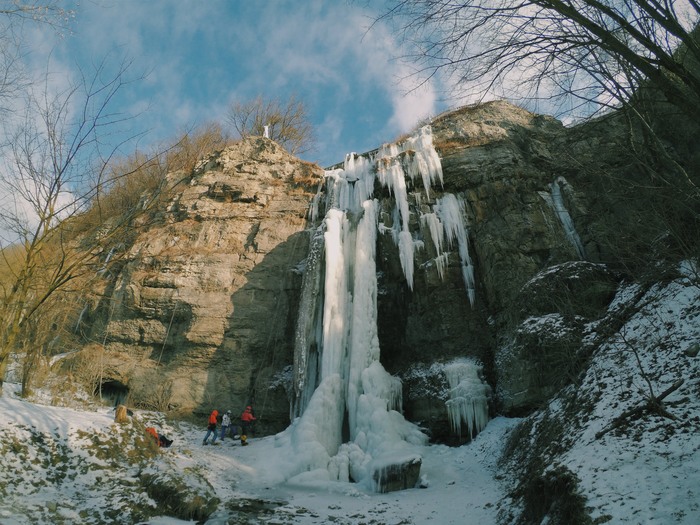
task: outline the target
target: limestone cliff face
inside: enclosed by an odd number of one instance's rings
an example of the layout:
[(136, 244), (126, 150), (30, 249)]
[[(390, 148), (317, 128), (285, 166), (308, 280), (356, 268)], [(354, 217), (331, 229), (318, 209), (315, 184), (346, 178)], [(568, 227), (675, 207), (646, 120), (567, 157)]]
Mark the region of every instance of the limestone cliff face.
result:
[[(561, 152), (569, 149), (584, 158), (595, 147), (551, 118), (534, 115), (501, 101), (464, 109), (436, 118), (432, 125), (434, 145), (441, 157), (444, 183), (427, 193), (420, 183), (408, 181), (411, 235), (424, 247), (416, 252), (413, 289), (407, 286), (399, 260), (398, 249), (390, 235), (379, 236), (377, 250), (379, 339), (384, 367), (404, 380), (404, 409), (407, 419), (421, 423), (437, 441), (454, 442), (445, 408), (446, 377), (441, 366), (458, 357), (470, 356), (483, 364), (484, 377), (494, 389), (492, 411), (522, 414), (547, 398), (571, 370), (571, 353), (581, 345), (581, 325), (605, 308), (615, 286), (615, 276), (599, 263), (599, 250), (591, 233), (595, 220), (588, 211), (591, 196), (577, 189), (576, 170)], [(323, 179), (323, 171), (288, 155), (272, 141), (253, 137), (207, 159), (165, 209), (161, 222), (137, 238), (117, 276), (103, 315), (106, 367), (103, 379), (126, 384), (135, 400), (153, 399), (179, 411), (202, 413), (214, 408), (237, 411), (253, 401), (263, 420), (262, 431), (278, 431), (289, 423), (288, 371), (293, 361), (294, 331), (311, 230), (307, 210)], [(441, 278), (428, 228), (419, 217), (446, 192), (463, 198), (476, 279), (475, 303), (469, 301), (456, 248), (450, 248), (447, 267)], [(377, 184), (374, 197), (380, 201), (381, 221), (389, 227), (392, 222), (393, 196)], [(552, 314), (550, 326), (530, 326), (530, 316)], [(561, 305), (559, 298), (574, 298)]]
[(184, 412), (207, 412), (213, 408), (230, 409), (236, 414), (252, 401), (277, 425), (289, 417), (284, 390), (268, 390), (271, 376), (289, 362), (300, 275), (297, 265), (305, 259), (309, 241), (305, 232), (308, 204), (323, 173), (319, 168), (292, 157), (271, 140), (253, 137), (208, 158), (173, 198), (158, 225), (138, 237), (129, 252), (113, 287), (105, 330), (105, 353), (110, 363), (104, 376), (127, 386), (135, 403), (153, 401)]

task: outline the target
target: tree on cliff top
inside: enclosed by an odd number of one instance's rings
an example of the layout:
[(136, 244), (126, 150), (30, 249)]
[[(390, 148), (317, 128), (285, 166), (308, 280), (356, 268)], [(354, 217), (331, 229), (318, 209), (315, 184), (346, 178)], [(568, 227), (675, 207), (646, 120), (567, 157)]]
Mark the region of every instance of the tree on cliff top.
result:
[(250, 136), (263, 136), (266, 126), (268, 130), (268, 137), (277, 142), (293, 155), (303, 154), (313, 150), (315, 141), (313, 127), (310, 122), (305, 104), (293, 95), (285, 102), (278, 98), (265, 99), (261, 96), (249, 101), (234, 101), (228, 109), (227, 120), (241, 139)]

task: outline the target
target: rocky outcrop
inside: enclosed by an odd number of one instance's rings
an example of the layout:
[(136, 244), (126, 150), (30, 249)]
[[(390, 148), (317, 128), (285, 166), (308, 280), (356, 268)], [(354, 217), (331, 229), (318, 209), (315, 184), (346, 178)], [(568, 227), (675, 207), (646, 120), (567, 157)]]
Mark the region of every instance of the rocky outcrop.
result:
[(618, 287), (618, 277), (604, 265), (581, 261), (573, 261), (545, 268), (521, 287), (514, 301), (502, 312), (503, 328), (499, 335), (495, 355), (496, 367), (498, 371), (497, 391), (500, 411), (521, 415), (534, 409), (568, 383), (574, 382), (583, 369), (588, 357), (583, 344), (586, 325), (598, 318), (612, 300)]
[(372, 476), (373, 482), (375, 483), (377, 492), (384, 493), (414, 488), (418, 485), (420, 471), (422, 460), (418, 455), (410, 458), (377, 468), (373, 471)]
[[(413, 293), (402, 287), (398, 268), (388, 265), (381, 267), (385, 287), (380, 299), (380, 337), (383, 333), (382, 348), (390, 369), (404, 378), (405, 409), (410, 418), (429, 427), (434, 440), (454, 442), (443, 406), (447, 396), (444, 375), (440, 371), (430, 383), (434, 392), (426, 395), (425, 378), (437, 370), (430, 364), (450, 361), (460, 356), (470, 356), (482, 362), (488, 383), (496, 386), (495, 410), (519, 414), (537, 405), (561, 384), (559, 379), (571, 371), (563, 360), (553, 367), (547, 359), (580, 341), (580, 333), (572, 325), (569, 339), (540, 345), (539, 335), (528, 339), (521, 323), (543, 311), (559, 312), (556, 305), (546, 309), (545, 300), (578, 301), (577, 308), (593, 319), (606, 305), (615, 282), (600, 265), (586, 273), (580, 265), (572, 272), (559, 271), (554, 289), (534, 290), (533, 278), (550, 268), (589, 257), (586, 250), (591, 247), (582, 218), (587, 217), (585, 196), (561, 176), (562, 148), (568, 148), (568, 132), (556, 119), (535, 115), (504, 102), (495, 102), (447, 114), (433, 121), (434, 143), (441, 156), (445, 184), (432, 193), (432, 200), (447, 192), (463, 197), (477, 284), (475, 304), (471, 306), (465, 293), (458, 258), (453, 254), (443, 280), (438, 277), (429, 242), (425, 242), (425, 249), (417, 254), (415, 283)], [(430, 200), (425, 194), (413, 203), (417, 211)], [(429, 234), (416, 223), (416, 237), (429, 239)], [(548, 378), (541, 375), (543, 360), (547, 362)], [(381, 248), (387, 252), (396, 249), (387, 241)], [(588, 289), (590, 284), (601, 287), (596, 293)], [(416, 373), (416, 363), (422, 363), (422, 373)], [(382, 261), (396, 260), (386, 255)]]

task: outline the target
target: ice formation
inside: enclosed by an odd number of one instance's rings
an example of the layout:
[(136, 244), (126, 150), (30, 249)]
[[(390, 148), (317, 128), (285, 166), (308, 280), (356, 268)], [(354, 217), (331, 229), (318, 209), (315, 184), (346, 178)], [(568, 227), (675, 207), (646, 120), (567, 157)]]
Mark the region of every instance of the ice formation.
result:
[(550, 186), (551, 192), (551, 204), (561, 223), (567, 237), (576, 250), (578, 255), (581, 259), (585, 259), (585, 251), (582, 243), (573, 223), (573, 221), (564, 203), (562, 195), (562, 186), (567, 184), (566, 180), (562, 177), (558, 177)]
[(462, 436), (462, 427), (466, 424), (468, 434), (471, 439), (488, 424), (488, 398), (491, 388), (480, 378), (481, 366), (474, 361), (467, 359), (459, 359), (446, 365), (444, 369), (450, 390), (450, 397), (446, 404), (451, 425), (458, 435)]
[[(325, 212), (322, 222), (313, 232), (310, 251), (305, 267), (295, 340), (293, 424), (278, 437), (280, 445), (292, 446), (288, 469), (282, 475), (285, 479), (322, 477), (336, 480), (361, 482), (371, 488), (386, 466), (415, 462), (417, 445), (426, 444), (427, 436), (401, 415), (401, 381), (387, 373), (379, 361), (380, 352), (377, 325), (377, 274), (375, 258), (377, 235), (390, 233), (398, 248), (401, 265), (408, 287), (413, 288), (414, 252), (423, 246), (423, 240), (414, 237), (409, 228), (411, 210), (407, 185), (419, 178), (428, 201), (432, 184), (442, 182), (442, 170), (428, 125), (401, 144), (384, 145), (373, 157), (347, 155), (343, 168), (326, 171), (325, 192), (317, 194), (310, 207), (309, 218), (313, 220)], [(452, 195), (447, 194), (436, 201), (434, 212), (426, 214), (423, 219), (428, 228), (442, 264), (438, 269), (442, 276), (447, 260), (446, 248), (456, 244), (462, 263), (470, 277), (468, 288), (473, 302), (473, 272), (468, 252), (468, 236), (464, 223), (464, 203)], [(393, 197), (392, 228), (379, 223), (380, 203), (372, 197), (377, 183), (387, 188)]]
[(81, 310), (73, 332), (78, 333), (84, 317), (89, 307), (89, 303), (87, 302), (86, 302)]
[[(449, 247), (452, 247), (453, 243), (457, 243), (462, 269), (462, 275), (468, 294), (471, 306), (474, 306), (475, 296), (475, 287), (474, 270), (471, 258), (469, 253), (468, 238), (468, 232), (464, 224), (464, 201), (451, 194), (445, 194), (442, 198), (437, 200), (435, 207), (435, 212), (444, 226), (446, 240)], [(442, 255), (439, 250), (437, 255)]]

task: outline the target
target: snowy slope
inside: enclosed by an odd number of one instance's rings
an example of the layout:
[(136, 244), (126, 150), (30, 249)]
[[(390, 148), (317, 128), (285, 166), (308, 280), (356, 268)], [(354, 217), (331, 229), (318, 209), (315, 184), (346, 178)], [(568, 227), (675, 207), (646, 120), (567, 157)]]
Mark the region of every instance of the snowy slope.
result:
[[(521, 477), (518, 489), (528, 491), (528, 479), (550, 479), (549, 490), (563, 487), (561, 482), (576, 479), (576, 491), (585, 497), (584, 506), (593, 523), (645, 524), (649, 523), (694, 525), (700, 523), (700, 339), (700, 289), (696, 272), (689, 265), (681, 265), (677, 279), (643, 289), (637, 284), (622, 286), (606, 317), (590, 326), (586, 349), (592, 353), (592, 359), (579, 384), (567, 387), (542, 410), (527, 418), (518, 430), (505, 463)], [(519, 510), (544, 519), (558, 513), (560, 517), (551, 522), (561, 524), (564, 511), (555, 508), (552, 498), (529, 504), (521, 500)], [(661, 410), (647, 408), (648, 399), (681, 384), (661, 401)], [(516, 515), (513, 509), (504, 509), (504, 514)], [(605, 334), (613, 325), (617, 330), (611, 335)]]

